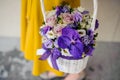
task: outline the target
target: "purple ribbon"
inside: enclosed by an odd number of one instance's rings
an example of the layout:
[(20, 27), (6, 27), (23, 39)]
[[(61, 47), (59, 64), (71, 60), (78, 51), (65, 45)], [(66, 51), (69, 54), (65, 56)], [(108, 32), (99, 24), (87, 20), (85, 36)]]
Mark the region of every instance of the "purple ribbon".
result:
[[(40, 60), (46, 60), (49, 56), (50, 58), (54, 69), (55, 68), (57, 70), (59, 70), (56, 60), (60, 57), (64, 59), (71, 60), (78, 60), (83, 58), (75, 58), (71, 56), (67, 56), (61, 55), (61, 53), (54, 50), (47, 50), (40, 58)], [(57, 53), (56, 54), (56, 52), (57, 52)]]

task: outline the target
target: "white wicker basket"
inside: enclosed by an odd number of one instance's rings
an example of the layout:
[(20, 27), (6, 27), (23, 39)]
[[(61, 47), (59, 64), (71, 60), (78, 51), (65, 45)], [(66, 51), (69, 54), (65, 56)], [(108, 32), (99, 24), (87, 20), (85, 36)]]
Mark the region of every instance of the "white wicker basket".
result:
[[(64, 59), (60, 57), (56, 60), (58, 68), (59, 68), (59, 72), (60, 71), (68, 73), (78, 73), (85, 69), (89, 58), (89, 56), (86, 56), (85, 58), (77, 60), (70, 60)], [(94, 4), (94, 5), (93, 20), (91, 26), (92, 26), (91, 29), (94, 30), (94, 27), (97, 13), (97, 7), (98, 3), (97, 5), (97, 0), (93, 0)], [(40, 0), (41, 2), (41, 7), (44, 19), (45, 23), (46, 21), (46, 19), (44, 5), (44, 0)], [(47, 59), (49, 64), (53, 69), (53, 67), (50, 57)], [(39, 50), (37, 50), (37, 55), (43, 55), (41, 54), (44, 53)]]
[[(59, 69), (59, 71), (61, 71), (67, 73), (78, 73), (84, 70), (86, 67), (89, 57), (90, 56), (86, 56), (85, 58), (77, 60), (70, 60), (64, 59), (59, 57), (56, 61), (57, 65)], [(43, 55), (44, 50), (42, 53), (40, 49), (37, 50), (37, 55)], [(51, 62), (50, 55), (48, 59), (47, 59), (50, 66), (53, 68), (53, 66)]]
[[(59, 71), (61, 71), (67, 73), (78, 73), (84, 70), (86, 67), (89, 57), (90, 56), (88, 56), (84, 58), (79, 60), (69, 60), (61, 58), (58, 58), (56, 62), (57, 62), (57, 67), (58, 65)], [(49, 56), (48, 61), (49, 65), (53, 68), (53, 67)]]

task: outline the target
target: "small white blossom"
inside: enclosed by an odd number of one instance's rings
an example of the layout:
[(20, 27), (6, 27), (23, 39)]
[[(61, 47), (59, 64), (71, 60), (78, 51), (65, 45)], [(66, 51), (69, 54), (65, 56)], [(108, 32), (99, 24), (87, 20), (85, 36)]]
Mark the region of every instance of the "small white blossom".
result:
[(56, 36), (52, 30), (50, 32), (49, 30), (46, 34), (47, 38), (52, 39), (56, 38)]
[(77, 10), (81, 12), (83, 12), (85, 9), (81, 7), (78, 7)]
[(62, 49), (61, 51), (62, 55), (67, 56), (72, 56), (69, 51), (68, 49)]
[(83, 29), (82, 29), (78, 30), (78, 31), (81, 37), (86, 35), (86, 31)]
[(42, 36), (42, 43), (45, 43), (48, 39), (44, 36)]

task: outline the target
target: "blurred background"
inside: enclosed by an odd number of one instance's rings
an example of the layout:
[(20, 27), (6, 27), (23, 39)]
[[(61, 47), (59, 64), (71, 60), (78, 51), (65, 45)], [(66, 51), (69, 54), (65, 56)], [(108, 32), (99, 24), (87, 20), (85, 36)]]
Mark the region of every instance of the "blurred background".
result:
[[(96, 49), (94, 53), (93, 57), (91, 57), (88, 63), (88, 65), (85, 71), (87, 75), (86, 76), (84, 80), (120, 80), (120, 0), (97, 0), (99, 1), (98, 14), (98, 18), (100, 25), (98, 31), (97, 31), (99, 34), (97, 41)], [(26, 61), (23, 56), (25, 54), (21, 52), (20, 53), (19, 47), (20, 49), (20, 20), (21, 0), (0, 0), (0, 80), (42, 80), (40, 77), (36, 77), (32, 76), (31, 72), (32, 68), (32, 61)], [(81, 5), (92, 12), (92, 0), (81, 0)], [(76, 0), (72, 0), (74, 1)]]

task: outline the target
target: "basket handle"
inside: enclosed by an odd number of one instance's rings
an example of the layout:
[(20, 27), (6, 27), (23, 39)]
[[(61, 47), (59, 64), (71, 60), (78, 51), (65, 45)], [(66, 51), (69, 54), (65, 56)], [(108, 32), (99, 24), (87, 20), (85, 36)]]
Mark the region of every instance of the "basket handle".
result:
[[(93, 19), (91, 25), (92, 27), (91, 28), (94, 32), (95, 25), (97, 14), (98, 4), (98, 0), (93, 0)], [(42, 13), (43, 15), (44, 20), (46, 23), (46, 18), (44, 5), (44, 0), (40, 0)]]

